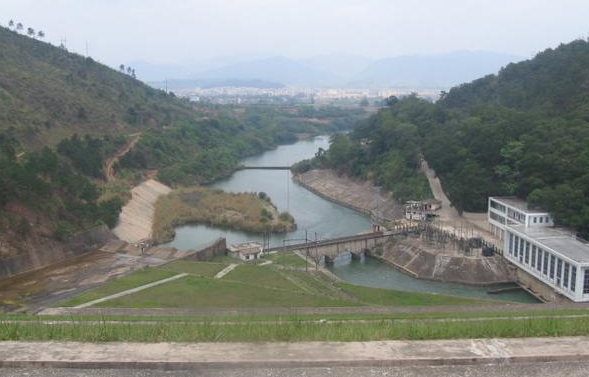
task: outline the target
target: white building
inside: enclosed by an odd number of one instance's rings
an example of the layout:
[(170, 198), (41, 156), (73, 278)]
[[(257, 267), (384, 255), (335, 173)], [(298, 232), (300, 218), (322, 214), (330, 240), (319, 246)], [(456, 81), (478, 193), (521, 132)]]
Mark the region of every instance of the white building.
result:
[(557, 292), (574, 301), (580, 302), (589, 300), (589, 244), (579, 239), (573, 234), (565, 230), (554, 228), (554, 222), (549, 213), (539, 210), (530, 209), (525, 201), (510, 197), (489, 197), (488, 219), (493, 233), (504, 241), (504, 257), (521, 269), (549, 286)]
[(514, 264), (551, 287), (556, 291), (574, 301), (580, 302), (589, 300), (589, 245), (576, 238), (573, 234), (556, 228), (535, 226), (516, 225), (507, 227), (505, 231), (504, 250), (504, 256)]
[(262, 245), (257, 242), (245, 242), (247, 243), (235, 244), (231, 245), (227, 248), (231, 255), (240, 259), (244, 261), (251, 261), (259, 259), (262, 255), (263, 251)]
[(525, 225), (526, 226), (554, 226), (552, 218), (548, 212), (530, 209), (526, 201), (513, 197), (490, 197), (488, 201), (488, 220), (490, 224), (490, 231), (497, 237), (502, 240), (504, 239), (504, 231), (507, 226)]

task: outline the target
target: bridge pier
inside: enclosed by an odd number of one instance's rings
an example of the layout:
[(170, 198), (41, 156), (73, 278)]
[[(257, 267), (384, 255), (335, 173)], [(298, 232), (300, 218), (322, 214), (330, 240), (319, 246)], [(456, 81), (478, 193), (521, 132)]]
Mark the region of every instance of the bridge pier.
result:
[(363, 260), (365, 257), (365, 251), (363, 250), (359, 252), (351, 252), (351, 256), (352, 260)]
[(333, 265), (334, 263), (334, 258), (326, 255), (323, 255), (324, 263), (326, 265)]

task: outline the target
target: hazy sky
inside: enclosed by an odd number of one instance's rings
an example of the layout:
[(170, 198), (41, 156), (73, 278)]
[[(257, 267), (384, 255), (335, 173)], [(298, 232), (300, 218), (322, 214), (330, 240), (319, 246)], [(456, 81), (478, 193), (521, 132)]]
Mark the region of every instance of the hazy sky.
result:
[(303, 57), (326, 53), (345, 52), (374, 57), (394, 56), (409, 54), (428, 54), (458, 50), (485, 50), (509, 53), (528, 57), (539, 51), (589, 34), (589, 0), (310, 0), (0, 0), (1, 23), (5, 25), (12, 19), (45, 32), (49, 41), (58, 44), (61, 37), (66, 37), (68, 49), (83, 53), (88, 42), (90, 55), (110, 65), (137, 60), (153, 62), (182, 62), (224, 55), (258, 54)]

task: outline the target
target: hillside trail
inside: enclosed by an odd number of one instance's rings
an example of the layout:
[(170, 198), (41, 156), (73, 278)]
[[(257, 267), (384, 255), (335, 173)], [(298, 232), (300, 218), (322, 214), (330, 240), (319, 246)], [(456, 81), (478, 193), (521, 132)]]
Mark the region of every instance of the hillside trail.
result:
[(502, 242), (493, 236), (488, 229), (487, 217), (487, 213), (479, 213), (463, 212), (461, 216), (449, 199), (444, 191), (441, 183), (434, 170), (430, 168), (427, 161), (422, 156), (421, 163), (421, 170), (428, 180), (434, 198), (442, 202), (442, 208), (439, 210), (438, 221), (443, 227), (449, 227), (449, 231), (456, 232), (459, 230), (462, 235), (463, 231), (472, 236), (478, 236), (495, 245), (500, 248), (503, 248)]
[(129, 139), (124, 146), (119, 149), (116, 153), (105, 161), (103, 169), (104, 175), (107, 182), (111, 182), (115, 180), (114, 168), (114, 164), (122, 157), (130, 151), (136, 144), (139, 140), (142, 133), (138, 132), (133, 134), (128, 135)]

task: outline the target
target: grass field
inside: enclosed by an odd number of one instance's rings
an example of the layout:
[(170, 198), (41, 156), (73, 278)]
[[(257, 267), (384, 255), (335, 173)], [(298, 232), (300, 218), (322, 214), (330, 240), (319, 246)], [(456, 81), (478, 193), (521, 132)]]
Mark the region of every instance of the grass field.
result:
[(335, 282), (315, 270), (306, 271), (285, 268), (291, 264), (290, 258), (283, 258), (280, 262), (286, 265), (258, 265), (240, 264), (221, 279), (212, 279), (216, 274), (229, 264), (223, 263), (208, 263), (188, 261), (177, 261), (154, 268), (148, 268), (119, 279), (111, 281), (100, 287), (58, 305), (61, 306), (74, 306), (182, 273), (188, 273), (186, 277), (121, 297), (96, 304), (97, 307), (110, 308), (185, 308), (189, 309), (242, 308), (277, 308), (322, 307), (377, 306), (424, 306), (447, 305), (478, 305), (492, 303), (488, 301), (420, 293), (406, 292), (364, 287)]
[[(273, 263), (291, 267), (299, 267), (304, 268), (306, 265), (305, 260), (304, 260), (293, 252), (286, 253), (280, 253), (272, 254), (264, 256), (264, 259), (273, 261)], [(309, 266), (314, 266), (310, 260)]]
[(154, 282), (160, 280), (171, 277), (177, 274), (175, 272), (152, 268), (147, 267), (147, 268), (135, 272), (119, 279), (111, 280), (95, 289), (86, 292), (65, 302), (58, 304), (61, 306), (75, 306), (101, 298), (120, 292)]
[(194, 276), (187, 277), (123, 297), (98, 304), (101, 307), (148, 308), (253, 308), (280, 307), (337, 307), (355, 305), (349, 301), (335, 300), (320, 296), (312, 295), (296, 290), (287, 290), (247, 284), (222, 279), (218, 280)]
[(589, 334), (589, 317), (581, 318), (532, 318), (516, 321), (509, 319), (492, 319), (474, 322), (466, 321), (393, 323), (389, 322), (324, 323), (295, 321), (286, 323), (271, 323), (262, 325), (254, 322), (238, 324), (204, 323), (178, 323), (156, 322), (152, 324), (120, 324), (105, 322), (94, 324), (72, 321), (67, 324), (47, 324), (36, 322), (0, 322), (0, 340), (26, 340), (102, 342), (113, 341), (157, 342), (221, 342), (244, 341), (343, 341), (448, 339), (467, 338), (497, 338), (555, 336), (577, 336)]
[(190, 261), (182, 260), (178, 260), (159, 267), (158, 268), (163, 270), (168, 271), (179, 273), (187, 273), (201, 276), (206, 277), (213, 277), (219, 272), (229, 265), (228, 264), (218, 263), (197, 263)]

